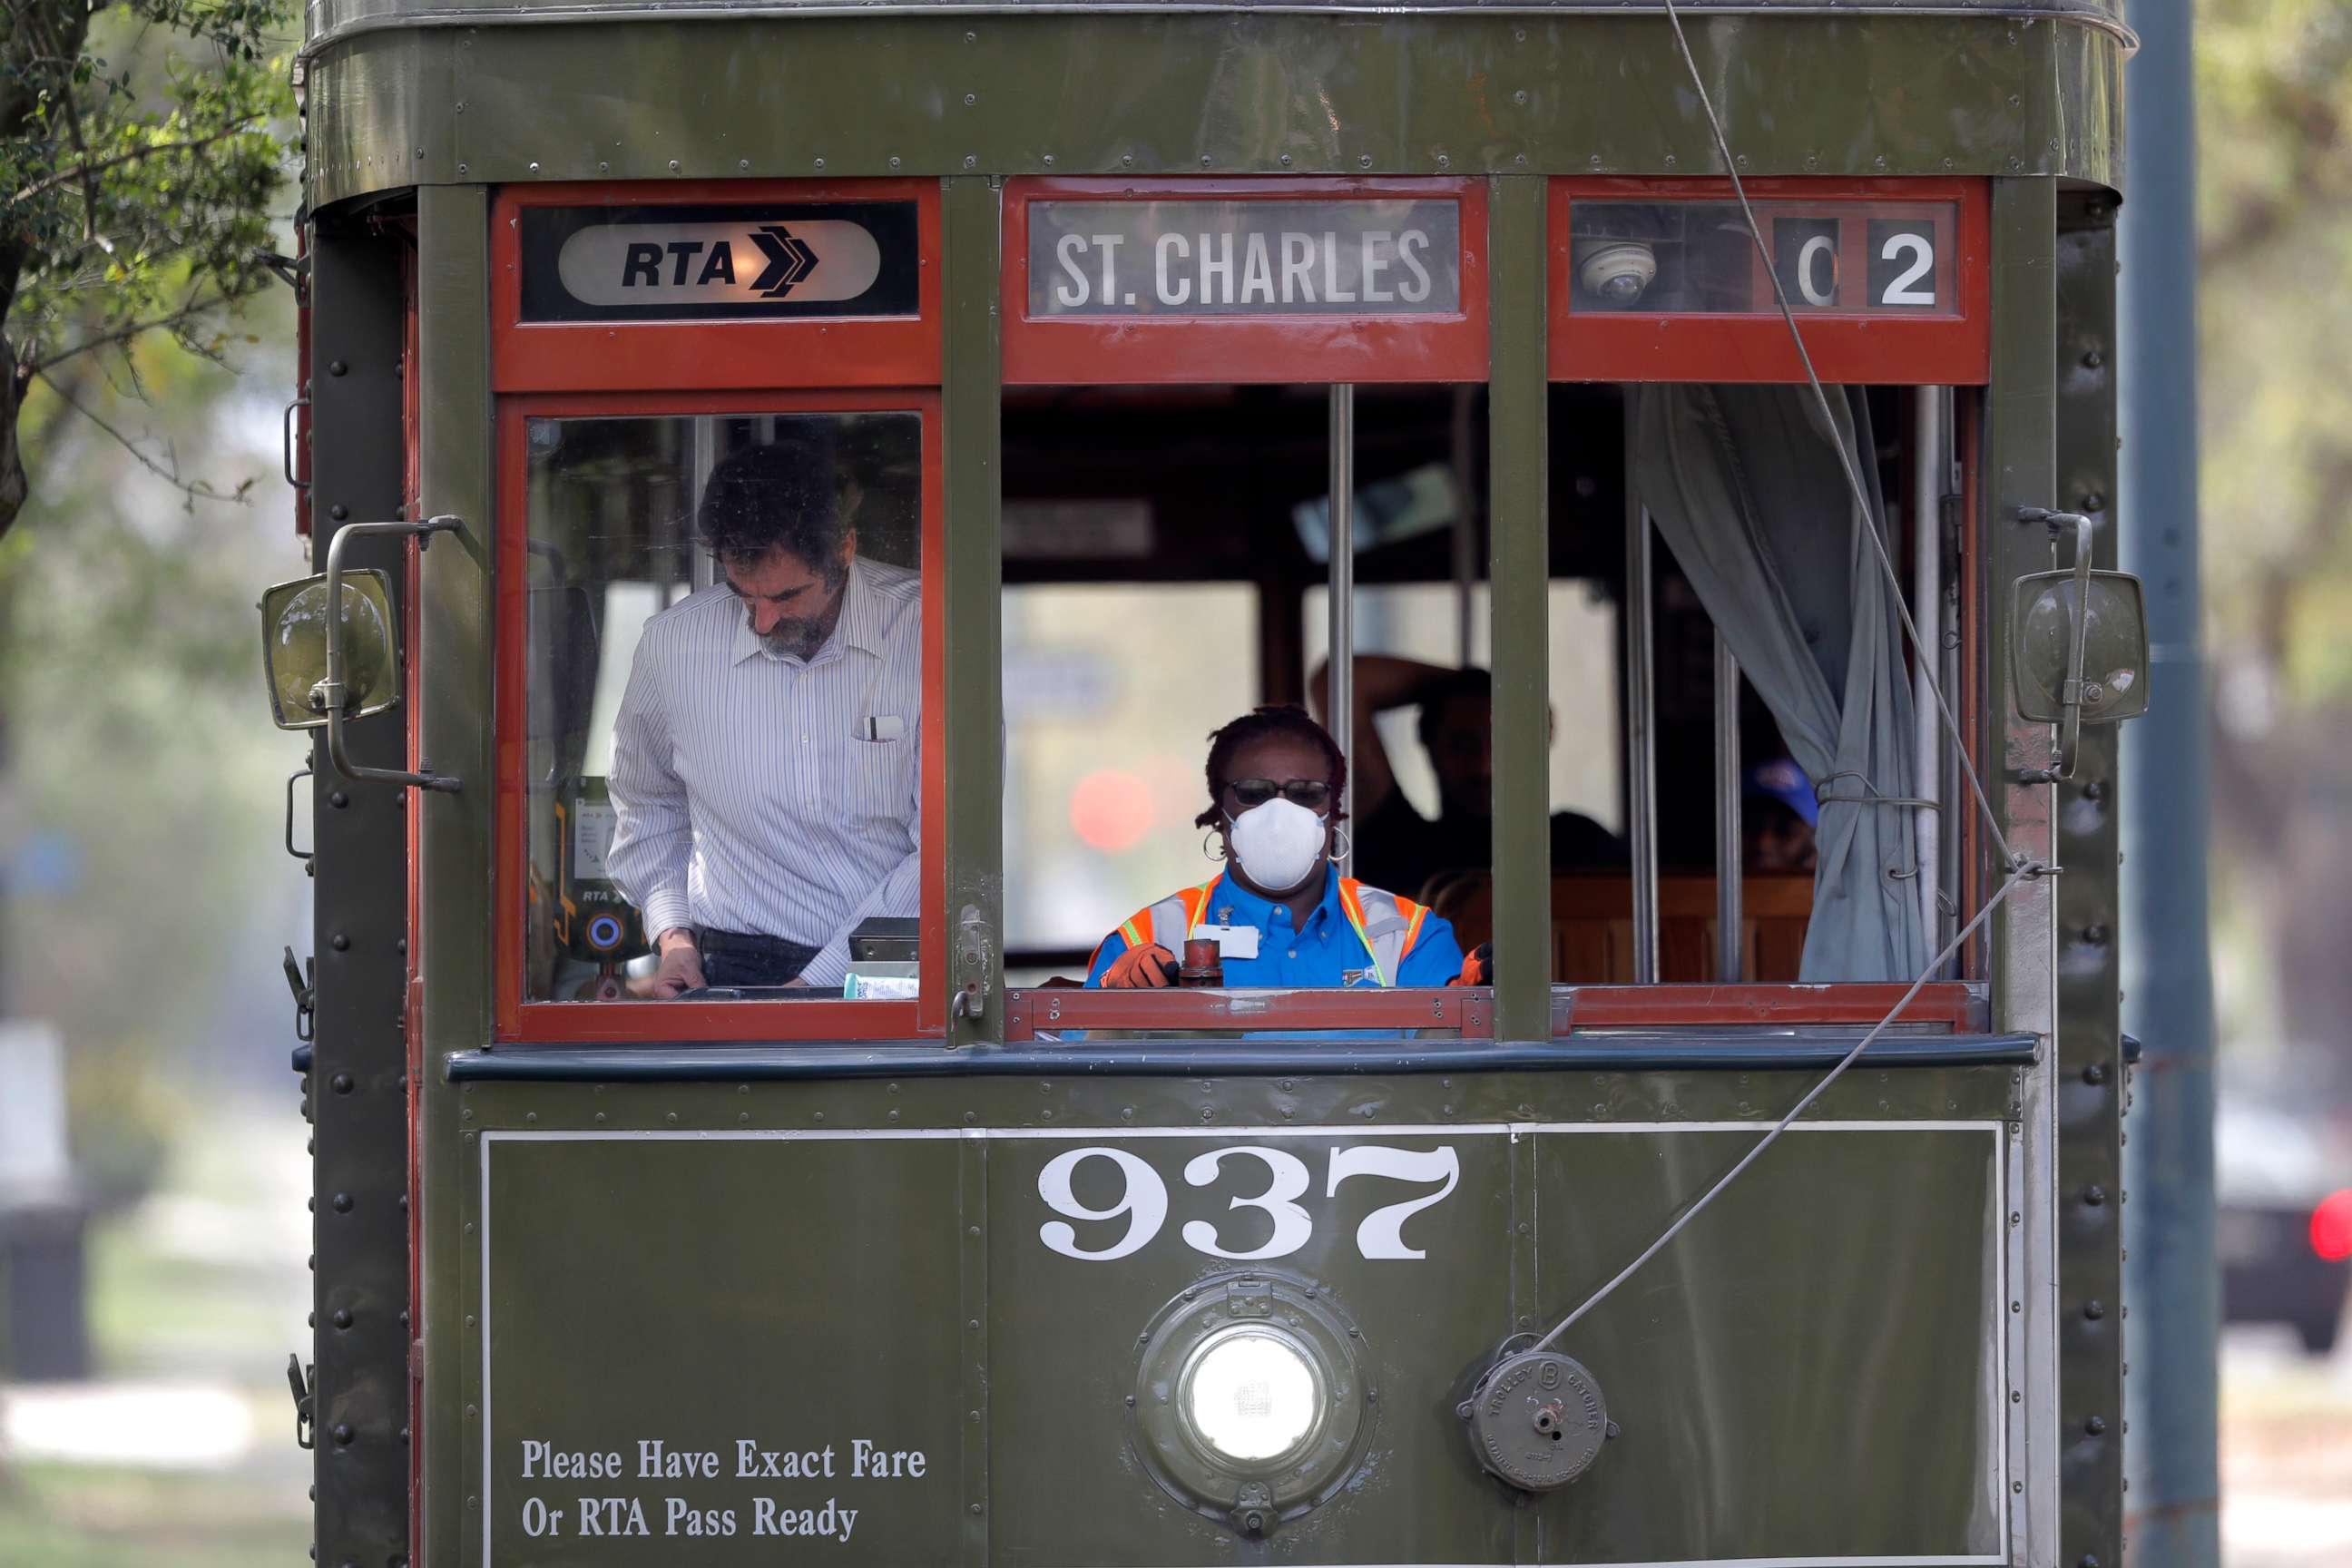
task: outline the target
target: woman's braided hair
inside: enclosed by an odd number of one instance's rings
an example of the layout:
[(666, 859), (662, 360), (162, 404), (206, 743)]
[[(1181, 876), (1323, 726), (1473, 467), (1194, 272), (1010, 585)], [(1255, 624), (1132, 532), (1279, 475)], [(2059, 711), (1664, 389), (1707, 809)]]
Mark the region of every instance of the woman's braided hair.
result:
[(1336, 823), (1346, 819), (1342, 806), (1347, 773), (1347, 761), (1328, 731), (1302, 708), (1289, 704), (1261, 706), (1213, 731), (1204, 773), (1212, 804), (1195, 818), (1195, 826), (1214, 827), (1223, 817), (1222, 799), (1224, 787), (1231, 780), (1232, 759), (1243, 749), (1263, 739), (1289, 738), (1307, 742), (1318, 748), (1326, 759), (1333, 796), (1328, 820)]

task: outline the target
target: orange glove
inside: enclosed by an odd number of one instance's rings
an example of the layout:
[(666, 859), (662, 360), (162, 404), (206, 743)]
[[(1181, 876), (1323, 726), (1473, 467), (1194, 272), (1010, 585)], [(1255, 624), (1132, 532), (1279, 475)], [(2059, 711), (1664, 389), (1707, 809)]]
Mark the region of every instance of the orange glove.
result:
[(1473, 986), (1490, 985), (1494, 983), (1494, 963), (1491, 942), (1481, 942), (1465, 959), (1458, 978), (1449, 984)]
[(1119, 956), (1104, 973), (1099, 984), (1107, 988), (1128, 988), (1165, 987), (1172, 984), (1176, 966), (1174, 955), (1166, 948), (1156, 943), (1130, 949)]

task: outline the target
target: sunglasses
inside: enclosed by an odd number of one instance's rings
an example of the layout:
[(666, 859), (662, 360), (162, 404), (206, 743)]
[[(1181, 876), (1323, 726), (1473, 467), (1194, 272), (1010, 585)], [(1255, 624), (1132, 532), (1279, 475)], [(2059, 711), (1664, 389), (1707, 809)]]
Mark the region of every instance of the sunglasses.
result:
[(1333, 792), (1328, 781), (1295, 778), (1280, 783), (1265, 778), (1229, 780), (1225, 787), (1238, 805), (1246, 811), (1267, 803), (1278, 795), (1294, 804), (1320, 814), (1332, 803)]

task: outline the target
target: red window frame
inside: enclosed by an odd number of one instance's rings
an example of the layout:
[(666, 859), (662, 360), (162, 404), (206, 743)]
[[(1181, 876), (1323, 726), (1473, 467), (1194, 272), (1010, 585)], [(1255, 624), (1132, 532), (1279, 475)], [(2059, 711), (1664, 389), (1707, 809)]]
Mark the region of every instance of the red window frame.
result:
[[(1803, 383), (1804, 368), (1776, 304), (1751, 315), (1672, 311), (1571, 312), (1571, 204), (1579, 199), (1715, 202), (1737, 199), (1728, 180), (1711, 178), (1563, 177), (1550, 181), (1548, 355), (1551, 380), (1590, 382)], [(1852, 310), (1805, 310), (1797, 317), (1815, 370), (1824, 384), (1979, 385), (1990, 381), (1990, 185), (1985, 180), (1966, 178), (1812, 179), (1795, 177), (1744, 181), (1750, 200), (1900, 209), (1929, 203), (1957, 203), (1958, 247), (1955, 262), (1957, 315), (1907, 316)]]
[[(939, 393), (934, 387), (541, 394), (500, 398), (496, 417), (499, 499), (497, 625), (494, 1038), (499, 1042), (581, 1043), (910, 1038), (944, 1034), (949, 969), (943, 868), (945, 671), (943, 439)], [(524, 786), (527, 659), (528, 418), (916, 412), (922, 420), (921, 767), (922, 826), (919, 953), (922, 988), (917, 999), (761, 1002), (589, 1003), (527, 1000), (522, 994), (527, 792)], [(720, 323), (724, 331), (755, 330), (769, 323)], [(700, 337), (713, 326), (668, 329)]]
[[(687, 181), (656, 186), (595, 182), (505, 187), (492, 205), (492, 386), (497, 394), (533, 391), (685, 392), (793, 388), (936, 386), (940, 379), (940, 187), (937, 181), (876, 179), (822, 181)], [(527, 207), (592, 206), (641, 209), (663, 206), (883, 200), (916, 202), (919, 250), (919, 314), (911, 318), (817, 317), (785, 320), (522, 322), (520, 215)]]
[[(1484, 180), (1447, 178), (1150, 178), (1020, 177), (1007, 181), (1003, 205), (1002, 380), (1008, 385), (1193, 384), (1463, 383), (1486, 380), (1489, 357), (1486, 192)], [(1164, 316), (1108, 320), (1045, 320), (1028, 315), (1029, 205), (1037, 201), (1336, 200), (1368, 197), (1441, 197), (1459, 201), (1461, 247), (1461, 310), (1454, 314), (1422, 316)]]

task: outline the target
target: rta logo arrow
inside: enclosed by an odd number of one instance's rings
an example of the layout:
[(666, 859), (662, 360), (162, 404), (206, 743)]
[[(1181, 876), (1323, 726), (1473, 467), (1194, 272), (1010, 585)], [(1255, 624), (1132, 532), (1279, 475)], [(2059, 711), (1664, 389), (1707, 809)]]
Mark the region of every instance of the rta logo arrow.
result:
[(768, 225), (753, 230), (751, 237), (768, 263), (751, 287), (767, 299), (783, 298), (815, 268), (817, 258), (809, 246), (781, 225)]

